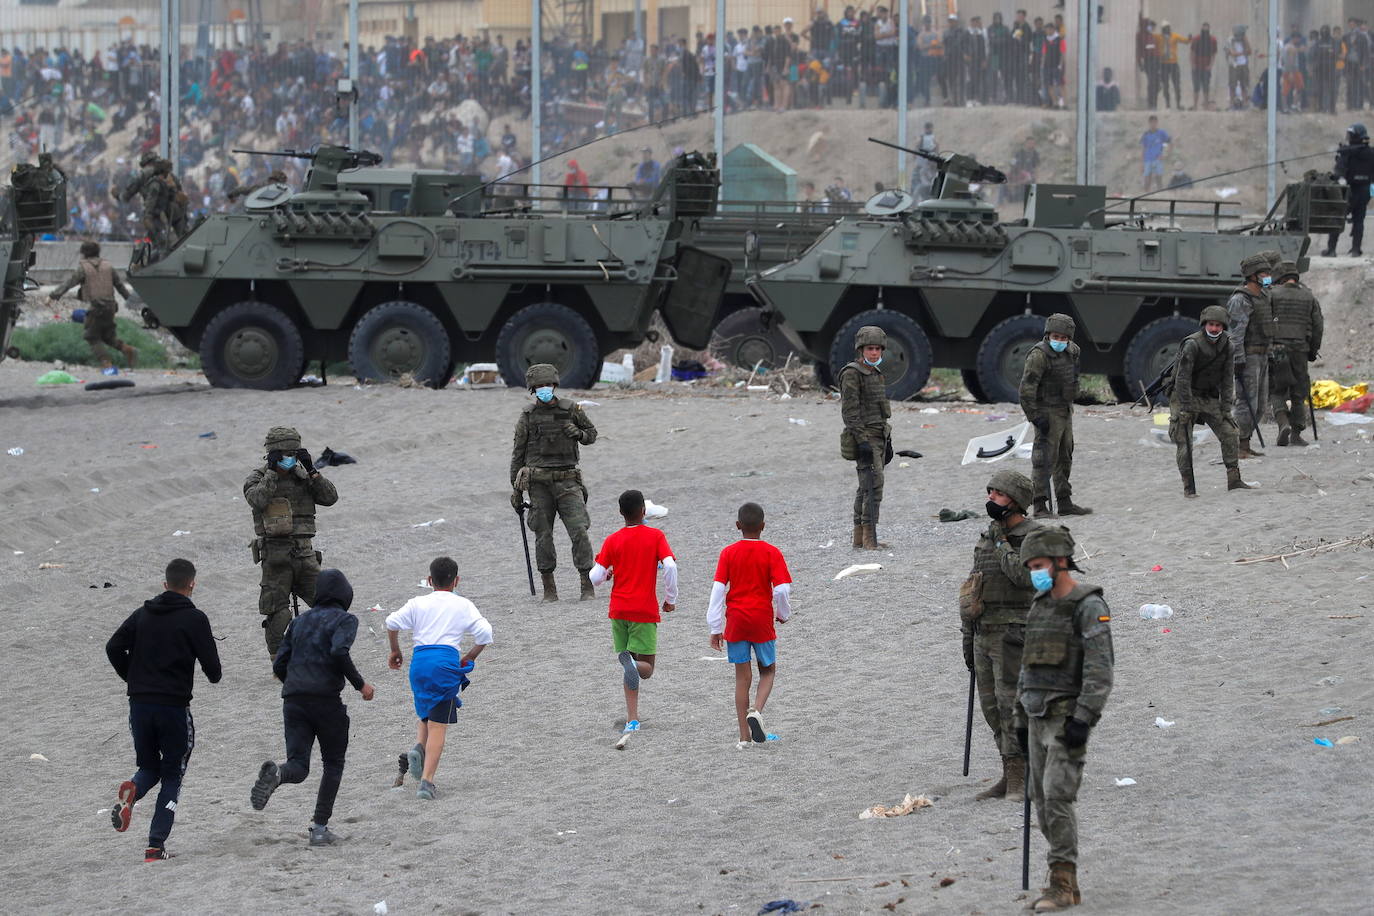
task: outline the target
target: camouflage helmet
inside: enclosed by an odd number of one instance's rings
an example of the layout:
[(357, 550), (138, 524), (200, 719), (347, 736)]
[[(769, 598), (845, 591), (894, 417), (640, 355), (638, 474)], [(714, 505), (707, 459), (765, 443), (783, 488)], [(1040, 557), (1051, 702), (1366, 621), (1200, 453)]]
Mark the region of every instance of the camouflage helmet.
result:
[(1261, 257), (1267, 258), (1271, 271), (1277, 268), (1283, 259), (1282, 252), (1276, 249), (1267, 249), (1259, 253)]
[(1076, 327), (1075, 320), (1070, 316), (1063, 313), (1054, 313), (1046, 319), (1044, 332), (1047, 336), (1052, 333), (1059, 333), (1071, 338), (1075, 335)]
[(886, 335), (883, 329), (876, 326), (868, 325), (860, 328), (857, 332), (855, 338), (855, 350), (860, 350), (868, 346), (877, 346), (886, 349)]
[(1024, 538), (1020, 551), (1020, 558), (1023, 565), (1028, 565), (1029, 561), (1038, 557), (1064, 557), (1072, 559), (1076, 544), (1068, 529), (1062, 526), (1046, 526), (1034, 530)]
[(1300, 271), (1295, 261), (1284, 260), (1279, 263), (1275, 272), (1275, 278), (1281, 281), (1290, 276), (1294, 278), (1300, 277)]
[(1271, 263), (1268, 257), (1263, 253), (1246, 256), (1240, 263), (1240, 273), (1246, 280), (1258, 273), (1271, 270)]
[(557, 386), (559, 382), (559, 374), (557, 368), (550, 364), (543, 363), (530, 365), (527, 369), (525, 376), (526, 386), (532, 390), (538, 387), (547, 386)]
[(1220, 322), (1225, 327), (1229, 327), (1229, 314), (1223, 306), (1216, 305), (1206, 307), (1202, 311), (1199, 320), (1200, 324), (1204, 324), (1210, 321)]
[(285, 184), (287, 180), (286, 174), (282, 169), (278, 169), (271, 172), (268, 177), (269, 182), (281, 184)]
[(1002, 469), (993, 474), (986, 485), (988, 490), (997, 490), (1007, 495), (1022, 513), (1030, 506), (1033, 495), (1033, 482), (1023, 474), (1017, 471), (1009, 469)]
[(279, 426), (271, 428), (267, 434), (264, 445), (267, 450), (272, 451), (294, 452), (302, 447), (300, 434), (295, 428)]
[(138, 161), (140, 166), (147, 166), (153, 163), (159, 158), (156, 152), (151, 150), (148, 150), (141, 154)]

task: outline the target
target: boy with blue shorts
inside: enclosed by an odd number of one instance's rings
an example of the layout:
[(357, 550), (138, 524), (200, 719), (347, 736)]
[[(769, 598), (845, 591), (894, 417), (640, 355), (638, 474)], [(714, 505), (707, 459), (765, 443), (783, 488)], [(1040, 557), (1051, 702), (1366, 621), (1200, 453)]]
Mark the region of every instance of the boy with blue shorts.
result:
[[(472, 602), (453, 592), (459, 579), (457, 563), (449, 557), (438, 557), (430, 564), (428, 582), (434, 591), (411, 599), (385, 619), (390, 645), (388, 664), (394, 670), (400, 670), (404, 659), (398, 643), (398, 630), (411, 629), (414, 643), (409, 676), (418, 722), (416, 744), (407, 755), (407, 769), (419, 782), (416, 798), (432, 800), (438, 795), (433, 781), (444, 746), (447, 726), (457, 722), (457, 710), (462, 704), (459, 694), (469, 683), (467, 676), (475, 668), (475, 659), (492, 641), (492, 627)], [(462, 655), (461, 638), (471, 636), (474, 645)]]
[(613, 645), (624, 672), (623, 682), (626, 705), (626, 723), (615, 747), (621, 751), (627, 746), (630, 736), (639, 730), (638, 697), (640, 682), (652, 676), (656, 659), (656, 628), (661, 619), (657, 591), (657, 573), (660, 566), (664, 571), (665, 597), (660, 609), (666, 613), (674, 610), (678, 592), (677, 569), (671, 549), (662, 530), (644, 525), (645, 499), (639, 490), (627, 490), (619, 498), (619, 506), (625, 525), (606, 539), (589, 574), (594, 586), (614, 578), (608, 614), (612, 624)]
[[(723, 550), (720, 554), (707, 616), (711, 647), (718, 651), (725, 646), (729, 661), (735, 665), (735, 699), (739, 731), (739, 750), (767, 740), (761, 716), (774, 683), (776, 668), (776, 634), (774, 622), (784, 623), (790, 618), (790, 574), (780, 550), (760, 538), (766, 522), (763, 509), (752, 501), (739, 507), (736, 524), (743, 537)], [(754, 703), (750, 704), (751, 653), (759, 668), (759, 683)]]

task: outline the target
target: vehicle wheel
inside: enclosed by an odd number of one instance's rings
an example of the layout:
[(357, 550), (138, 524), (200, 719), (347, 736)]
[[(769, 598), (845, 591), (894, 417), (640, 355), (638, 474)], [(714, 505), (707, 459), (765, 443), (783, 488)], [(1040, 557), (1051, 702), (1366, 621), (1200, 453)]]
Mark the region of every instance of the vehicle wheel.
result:
[(881, 368), (885, 379), (887, 394), (890, 399), (900, 401), (910, 399), (927, 384), (933, 362), (932, 350), (928, 337), (915, 320), (900, 312), (889, 309), (863, 311), (845, 323), (836, 335), (830, 347), (830, 364), (833, 375), (838, 376), (840, 369), (855, 358), (855, 337), (861, 326), (872, 325), (882, 328), (887, 335), (887, 345)]
[(821, 388), (826, 390), (835, 388), (835, 380), (834, 375), (828, 362), (822, 361), (817, 361), (812, 364), (816, 377), (817, 381)]
[(796, 350), (775, 322), (765, 326), (763, 308), (749, 307), (732, 313), (724, 318), (713, 331), (709, 351), (714, 357), (735, 367), (751, 370), (758, 364), (767, 369), (780, 368)]
[(1126, 350), (1123, 369), (1128, 391), (1139, 391), (1141, 384), (1148, 385), (1176, 358), (1183, 338), (1195, 332), (1199, 326), (1196, 319), (1174, 316), (1157, 319), (1142, 327), (1131, 340)]
[(395, 379), (405, 374), (430, 387), (441, 387), (447, 380), (446, 372), (451, 362), (451, 345), (447, 330), (432, 312), (416, 303), (398, 300), (381, 303), (368, 310), (355, 325), (350, 336), (348, 358), (356, 377), (370, 379)]
[(591, 388), (599, 378), (600, 354), (595, 333), (587, 321), (571, 309), (556, 303), (546, 302), (524, 307), (511, 316), (502, 327), (496, 340), (496, 355), (502, 376), (508, 386), (523, 388), (525, 372), (530, 365), (548, 362), (559, 369), (561, 387), (573, 389)]
[(302, 336), (294, 321), (279, 308), (260, 301), (243, 301), (223, 309), (210, 320), (202, 335), (199, 353), (207, 380), (215, 387), (281, 390), (297, 382), (302, 375), (305, 360)]
[(1020, 383), (1028, 353), (1044, 336), (1045, 317), (1031, 315), (1018, 315), (1000, 322), (989, 331), (979, 346), (975, 362), (975, 370), (986, 401), (996, 403), (1018, 403)]
[(1126, 403), (1134, 402), (1139, 396), (1138, 392), (1133, 395), (1130, 389), (1130, 385), (1125, 376), (1117, 375), (1109, 375), (1107, 379), (1110, 389), (1119, 402)]
[(986, 403), (990, 400), (984, 391), (979, 380), (976, 370), (970, 369), (964, 369), (960, 371), (963, 383), (968, 391), (977, 401)]

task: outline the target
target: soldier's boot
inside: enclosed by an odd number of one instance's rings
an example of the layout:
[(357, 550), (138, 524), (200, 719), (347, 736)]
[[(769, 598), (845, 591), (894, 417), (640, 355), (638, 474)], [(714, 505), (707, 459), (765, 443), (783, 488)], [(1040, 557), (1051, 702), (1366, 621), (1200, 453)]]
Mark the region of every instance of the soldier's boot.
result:
[(1301, 429), (1293, 429), (1289, 442), (1289, 446), (1305, 447), (1309, 444), (1301, 435)]
[(1284, 447), (1289, 446), (1292, 433), (1291, 429), (1286, 423), (1282, 423), (1277, 440), (1277, 446)]
[(1227, 468), (1227, 490), (1244, 489), (1251, 489), (1252, 487), (1243, 481), (1239, 467)]
[(1005, 797), (1008, 793), (1008, 771), (1009, 761), (1013, 758), (1002, 757), (1003, 776), (994, 784), (987, 789), (975, 795), (975, 800), (984, 800)]
[(579, 570), (580, 584), (580, 600), (590, 600), (596, 597), (594, 586), (590, 579), (589, 571)]
[(877, 541), (876, 529), (876, 525), (864, 525), (862, 528), (862, 548), (868, 550), (888, 549), (888, 543)]
[(1194, 476), (1192, 472), (1181, 472), (1183, 484), (1183, 490), (1186, 498), (1197, 498), (1197, 494)]
[(1066, 498), (1060, 501), (1058, 509), (1061, 516), (1068, 515), (1075, 516), (1090, 515), (1094, 511), (1090, 508), (1075, 504), (1070, 499)]
[(1033, 501), (1033, 518), (1050, 518), (1057, 517), (1053, 511), (1049, 508), (1048, 500), (1042, 499)]
[(856, 549), (862, 549), (864, 545), (864, 525), (856, 523), (853, 527), (853, 539), (852, 546)]
[(1057, 862), (1050, 865), (1049, 887), (1043, 888), (1041, 896), (1035, 900), (1031, 907), (1036, 912), (1046, 912), (1066, 909), (1075, 905), (1081, 898), (1075, 900), (1076, 868), (1074, 863)]
[(541, 577), (543, 593), (543, 601), (548, 602), (558, 601), (559, 599), (554, 575), (552, 571), (541, 572)]
[(1006, 783), (1006, 797), (1019, 802), (1024, 800), (1026, 787), (1025, 778), (1026, 758), (1021, 756), (1004, 758), (1004, 767)]
[(1252, 448), (1250, 443), (1251, 441), (1249, 437), (1245, 437), (1240, 440), (1238, 456), (1241, 459), (1246, 459), (1263, 457), (1264, 453)]

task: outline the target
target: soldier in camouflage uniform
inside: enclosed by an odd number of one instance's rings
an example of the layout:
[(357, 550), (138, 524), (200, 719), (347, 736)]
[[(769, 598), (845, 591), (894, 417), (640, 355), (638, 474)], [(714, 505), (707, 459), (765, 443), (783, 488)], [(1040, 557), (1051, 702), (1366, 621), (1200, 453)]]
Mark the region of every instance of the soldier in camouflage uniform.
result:
[[(853, 547), (865, 549), (880, 549), (888, 546), (877, 541), (876, 529), (883, 495), (884, 467), (891, 459), (890, 424), (891, 409), (880, 368), (886, 344), (886, 333), (877, 326), (864, 326), (855, 334), (856, 359), (842, 367), (837, 378), (841, 394), (841, 410), (844, 427), (841, 443), (841, 457), (855, 461), (859, 482), (853, 506)], [(871, 507), (869, 497), (870, 477), (872, 489)]]
[(314, 603), (316, 582), (320, 569), (320, 556), (312, 547), (317, 506), (333, 506), (338, 500), (337, 488), (314, 468), (310, 453), (303, 449), (299, 433), (290, 427), (275, 427), (268, 431), (264, 446), (267, 450), (264, 465), (252, 471), (243, 485), (244, 496), (252, 511), (256, 539), (253, 545), (255, 562), (261, 562), (262, 572), (259, 607), (269, 655), (274, 656), (291, 619), (290, 598), (292, 592), (308, 605)]
[(1263, 453), (1251, 448), (1250, 440), (1255, 431), (1255, 423), (1263, 419), (1269, 390), (1268, 373), (1269, 336), (1272, 322), (1272, 309), (1268, 293), (1272, 277), (1271, 259), (1264, 252), (1242, 259), (1240, 270), (1246, 281), (1231, 294), (1226, 307), (1230, 318), (1228, 331), (1231, 342), (1235, 376), (1233, 415), (1238, 430), (1240, 459), (1262, 457)]
[(1026, 612), (1035, 593), (1018, 551), (1025, 537), (1042, 526), (1025, 515), (1033, 494), (1032, 482), (1025, 475), (1009, 469), (996, 472), (987, 483), (987, 511), (992, 520), (975, 547), (973, 573), (969, 583), (977, 598), (972, 602), (961, 599), (961, 625), (965, 663), (974, 673), (982, 712), (992, 732), (1002, 760), (1003, 772), (999, 781), (975, 798), (982, 799), (1009, 797), (1020, 801), (1024, 796), (1025, 761), (1013, 729), (1017, 677), (1020, 671)]
[(172, 162), (167, 159), (157, 159), (154, 168), (154, 174), (166, 187), (166, 191), (162, 193), (161, 204), (164, 208), (163, 218), (166, 225), (172, 233), (172, 239), (178, 238), (188, 232), (189, 196), (185, 193), (179, 178), (172, 172)]
[(105, 374), (112, 375), (116, 374), (107, 345), (115, 347), (125, 355), (129, 370), (136, 366), (137, 351), (118, 337), (115, 322), (118, 306), (114, 295), (116, 290), (127, 299), (131, 296), (129, 288), (120, 278), (110, 262), (100, 257), (100, 245), (92, 240), (81, 243), (82, 259), (77, 269), (65, 282), (50, 293), (50, 300), (56, 303), (70, 288), (79, 287), (78, 297), (87, 305), (83, 329), (83, 337), (100, 363)]
[(1176, 446), (1176, 461), (1183, 481), (1185, 497), (1197, 497), (1191, 442), (1193, 425), (1200, 422), (1206, 423), (1219, 440), (1223, 462), (1227, 472), (1227, 489), (1250, 489), (1241, 478), (1238, 462), (1238, 437), (1236, 423), (1231, 414), (1235, 383), (1232, 367), (1231, 342), (1226, 333), (1229, 316), (1227, 310), (1217, 305), (1203, 309), (1200, 317), (1201, 329), (1182, 341), (1175, 366), (1170, 406), (1169, 436)]
[(1283, 261), (1277, 270), (1278, 285), (1272, 287), (1270, 297), (1273, 309), (1273, 325), (1270, 355), (1270, 394), (1276, 420), (1280, 428), (1277, 446), (1304, 446), (1308, 444), (1301, 436), (1308, 414), (1308, 402), (1311, 386), (1307, 364), (1317, 359), (1324, 331), (1322, 311), (1317, 298), (1299, 282), (1299, 273), (1295, 262)]
[(1080, 583), (1072, 578), (1074, 541), (1065, 527), (1046, 527), (1028, 534), (1019, 551), (1037, 593), (1027, 613), (1022, 665), (1017, 686), (1017, 738), (1028, 753), (1027, 785), (1037, 813), (1039, 827), (1048, 844), (1049, 885), (1031, 907), (1038, 912), (1064, 909), (1082, 902), (1077, 880), (1078, 838), (1075, 804), (1085, 762), (1088, 737), (1100, 718), (1113, 684), (1114, 655), (1109, 625), (1110, 612), (1102, 596), (1102, 587)]
[(140, 171), (128, 183), (117, 198), (124, 203), (130, 203), (136, 195), (142, 199), (141, 225), (145, 235), (158, 250), (164, 247), (167, 227), (166, 214), (168, 210), (167, 201), (170, 195), (170, 188), (157, 172), (160, 160), (156, 153), (149, 151), (142, 154), (139, 160)]
[(510, 469), (512, 504), (518, 513), (525, 510), (524, 491), (529, 493), (529, 526), (536, 534), (536, 564), (541, 574), (544, 601), (559, 600), (553, 573), (557, 563), (552, 531), (555, 518), (561, 518), (571, 540), (574, 565), (579, 572), (582, 601), (596, 597), (589, 574), (595, 562), (588, 535), (587, 493), (578, 467), (579, 446), (595, 443), (598, 432), (581, 407), (572, 400), (555, 396), (554, 390), (560, 381), (556, 367), (540, 363), (527, 368), (526, 383), (536, 399), (524, 408), (516, 425)]
[(1055, 515), (1050, 508), (1051, 482), (1059, 515), (1087, 515), (1092, 509), (1073, 504), (1070, 477), (1073, 451), (1072, 410), (1078, 389), (1080, 348), (1072, 340), (1076, 327), (1072, 317), (1058, 312), (1046, 319), (1044, 339), (1032, 347), (1026, 359), (1019, 391), (1020, 404), (1026, 417), (1035, 427), (1032, 461), (1034, 486), (1034, 513), (1037, 518)]
[(235, 201), (263, 188), (278, 184), (286, 185), (287, 177), (283, 170), (278, 169), (271, 172), (265, 181), (247, 185), (241, 185), (229, 191), (226, 196), (229, 201)]

